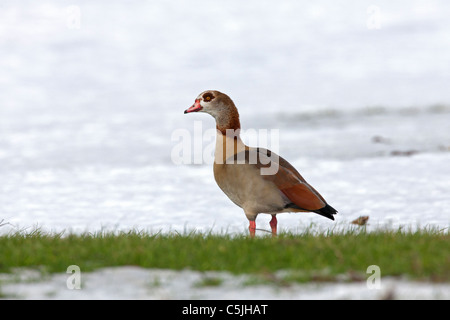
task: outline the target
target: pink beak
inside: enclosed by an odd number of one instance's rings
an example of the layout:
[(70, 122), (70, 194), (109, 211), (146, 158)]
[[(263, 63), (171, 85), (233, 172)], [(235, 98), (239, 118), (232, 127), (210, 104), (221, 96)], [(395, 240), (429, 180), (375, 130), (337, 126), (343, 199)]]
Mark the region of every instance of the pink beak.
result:
[(184, 111), (185, 115), (187, 113), (196, 112), (200, 111), (202, 108), (202, 106), (200, 104), (200, 100), (198, 99), (196, 99), (194, 104), (191, 107)]

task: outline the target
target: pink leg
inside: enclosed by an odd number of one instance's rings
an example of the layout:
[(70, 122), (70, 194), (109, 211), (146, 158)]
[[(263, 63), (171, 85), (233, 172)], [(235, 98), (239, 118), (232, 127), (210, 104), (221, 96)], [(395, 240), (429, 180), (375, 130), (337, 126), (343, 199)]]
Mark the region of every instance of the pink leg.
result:
[(249, 223), (250, 221), (249, 228), (250, 236), (253, 238), (255, 235), (256, 225), (255, 220), (251, 221), (250, 219)]
[(270, 224), (272, 231), (272, 235), (275, 236), (277, 235), (277, 222), (276, 215), (272, 215), (272, 220), (271, 218)]

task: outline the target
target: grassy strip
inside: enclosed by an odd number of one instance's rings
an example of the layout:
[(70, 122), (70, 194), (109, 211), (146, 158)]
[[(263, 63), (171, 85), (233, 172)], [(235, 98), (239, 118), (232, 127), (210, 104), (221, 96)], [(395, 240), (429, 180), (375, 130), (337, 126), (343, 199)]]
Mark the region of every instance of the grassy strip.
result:
[(251, 239), (245, 236), (237, 236), (206, 234), (171, 235), (151, 234), (143, 232), (83, 234), (48, 234), (37, 231), (26, 234), (18, 233), (0, 237), (0, 272), (10, 272), (17, 267), (43, 268), (47, 272), (65, 272), (69, 265), (78, 265), (82, 271), (90, 271), (101, 267), (133, 265), (149, 268), (190, 269), (202, 271), (212, 270), (264, 275), (280, 270), (293, 270), (291, 280), (301, 281), (316, 280), (331, 280), (342, 274), (357, 274), (366, 276), (366, 270), (369, 265), (379, 265), (382, 276), (406, 275), (414, 279), (438, 281), (450, 281), (450, 238), (448, 232), (441, 232), (434, 230), (421, 230), (413, 232), (391, 231), (383, 231), (369, 232), (351, 230), (337, 233), (319, 234), (305, 233), (300, 235), (282, 234), (276, 238), (262, 237)]

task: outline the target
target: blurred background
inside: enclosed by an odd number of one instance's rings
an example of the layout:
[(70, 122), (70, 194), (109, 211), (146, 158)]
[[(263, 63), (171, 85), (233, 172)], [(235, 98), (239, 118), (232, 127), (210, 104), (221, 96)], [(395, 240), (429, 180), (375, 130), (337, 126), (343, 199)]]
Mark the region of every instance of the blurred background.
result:
[[(203, 121), (203, 129), (214, 127), (214, 120), (205, 114), (183, 115), (201, 91), (214, 88), (230, 95), (239, 108), (243, 129), (280, 129), (280, 154), (294, 164), (340, 213), (339, 219), (345, 222), (361, 215), (371, 215), (372, 225), (433, 224), (448, 226), (449, 221), (450, 75), (450, 2), (442, 0), (380, 1), (220, 1), (19, 1), (3, 0), (0, 5), (0, 219), (7, 228), (19, 229), (38, 226), (51, 230), (145, 229), (150, 231), (181, 230), (246, 231), (247, 219), (215, 185), (210, 165), (174, 165), (171, 159), (172, 134), (177, 128), (194, 132), (193, 121)], [(301, 223), (331, 224), (312, 214), (296, 215), (281, 216), (280, 226), (295, 232)], [(263, 228), (268, 217), (258, 218)]]

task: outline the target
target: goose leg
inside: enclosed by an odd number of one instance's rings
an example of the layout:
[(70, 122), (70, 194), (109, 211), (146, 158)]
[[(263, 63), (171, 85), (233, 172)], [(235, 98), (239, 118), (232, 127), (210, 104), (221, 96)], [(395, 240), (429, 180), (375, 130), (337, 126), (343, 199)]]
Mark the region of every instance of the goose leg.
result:
[(272, 236), (276, 236), (277, 234), (277, 221), (275, 213), (274, 215), (273, 213), (271, 221), (269, 223), (271, 227), (272, 231)]
[(249, 226), (249, 230), (251, 238), (254, 238), (255, 234), (256, 226), (255, 220), (250, 220), (249, 223), (250, 223)]

